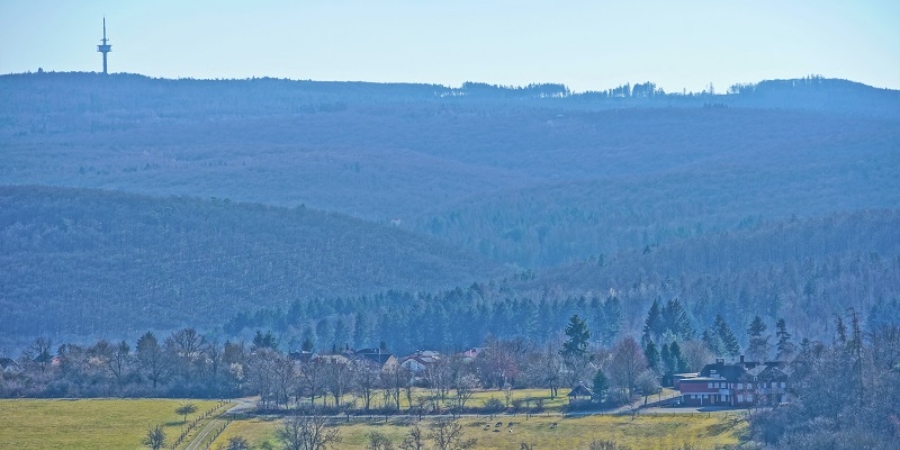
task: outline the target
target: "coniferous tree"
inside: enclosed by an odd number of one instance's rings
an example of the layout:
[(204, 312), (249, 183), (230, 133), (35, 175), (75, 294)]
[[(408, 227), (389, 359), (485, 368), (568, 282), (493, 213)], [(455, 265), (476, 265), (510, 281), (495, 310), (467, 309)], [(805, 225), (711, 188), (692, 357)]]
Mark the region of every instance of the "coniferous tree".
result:
[(564, 363), (569, 371), (570, 376), (566, 381), (573, 386), (577, 383), (582, 382), (582, 376), (588, 376), (584, 373), (590, 362), (590, 358), (587, 352), (587, 345), (590, 338), (590, 332), (584, 320), (576, 314), (570, 318), (570, 322), (565, 329), (565, 333), (568, 338), (563, 344), (563, 348), (560, 352)]
[(688, 314), (677, 298), (669, 301), (663, 309), (663, 317), (665, 321), (665, 328), (669, 330), (683, 341), (692, 340), (695, 333), (690, 321)]
[(747, 350), (747, 357), (752, 361), (766, 361), (769, 351), (769, 342), (770, 336), (764, 334), (767, 328), (761, 317), (756, 315), (749, 326), (747, 332), (749, 336), (749, 344)]
[(663, 385), (668, 385), (671, 377), (675, 370), (675, 364), (672, 358), (669, 344), (663, 344), (660, 351), (661, 368), (663, 373)]
[(264, 336), (261, 331), (258, 329), (253, 339), (252, 345), (254, 350), (266, 348), (275, 349), (277, 348), (277, 340), (271, 331), (267, 331), (267, 332)]
[(748, 335), (751, 337), (760, 337), (765, 332), (767, 328), (761, 317), (756, 315), (748, 328)]
[(690, 369), (678, 343), (673, 341), (669, 347), (670, 357), (674, 364), (673, 373), (684, 373), (689, 371)]
[(582, 357), (586, 355), (587, 351), (587, 345), (590, 338), (590, 333), (585, 321), (576, 314), (570, 318), (570, 321), (565, 330), (565, 334), (568, 338), (563, 344), (563, 348), (560, 353), (565, 357)]
[(647, 361), (647, 365), (650, 370), (657, 374), (661, 373), (660, 364), (661, 360), (659, 351), (656, 346), (654, 342), (651, 340), (647, 342), (647, 343), (644, 349), (644, 354)]
[(665, 330), (665, 323), (659, 303), (658, 299), (653, 301), (644, 324), (642, 340), (644, 345), (646, 346), (647, 342), (653, 339), (658, 339)]
[(592, 386), (593, 392), (597, 399), (602, 400), (604, 399), (610, 387), (610, 384), (608, 378), (602, 370), (598, 370), (593, 379)]
[(604, 303), (602, 308), (604, 312), (604, 331), (601, 337), (603, 343), (607, 345), (612, 344), (619, 334), (622, 317), (622, 309), (620, 300), (614, 296), (609, 296)]
[(836, 322), (836, 340), (835, 338), (836, 343), (844, 344), (847, 340), (847, 331), (842, 318), (840, 316), (836, 316), (835, 320)]
[(703, 342), (712, 354), (717, 356), (724, 355), (726, 351), (723, 343), (717, 332), (713, 329), (708, 329), (703, 332), (701, 338), (702, 342)]
[(715, 320), (714, 327), (716, 333), (721, 341), (723, 346), (724, 354), (730, 356), (735, 357), (740, 354), (740, 346), (737, 339), (724, 319), (723, 315), (717, 315)]
[(777, 340), (776, 349), (776, 360), (781, 361), (787, 361), (791, 359), (795, 351), (794, 345), (791, 340), (791, 335), (787, 330), (785, 320), (782, 318), (776, 322), (776, 336)]

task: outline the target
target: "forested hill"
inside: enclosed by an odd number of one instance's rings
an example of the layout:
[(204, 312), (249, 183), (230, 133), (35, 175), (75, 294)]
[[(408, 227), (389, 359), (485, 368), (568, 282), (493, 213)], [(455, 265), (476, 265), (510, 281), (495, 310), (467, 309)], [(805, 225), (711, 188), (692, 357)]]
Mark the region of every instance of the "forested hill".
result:
[(221, 199), (153, 198), (94, 190), (35, 187), (0, 187), (0, 312), (0, 341), (37, 336), (96, 335), (111, 336), (130, 335), (150, 329), (170, 329), (183, 326), (210, 327), (241, 311), (264, 307), (282, 307), (300, 299), (365, 294), (389, 289), (418, 290), (447, 288), (506, 273), (501, 268), (477, 257), (392, 227), (375, 225), (347, 217), (303, 208), (284, 208), (235, 203)]
[(770, 325), (784, 318), (796, 340), (832, 340), (835, 317), (845, 317), (852, 307), (868, 330), (876, 330), (881, 323), (900, 324), (900, 209), (835, 214), (822, 218), (759, 223), (740, 231), (703, 236), (637, 251), (624, 251), (556, 268), (524, 272), (447, 291), (415, 294), (394, 291), (372, 296), (294, 303), (289, 308), (248, 310), (229, 320), (223, 329), (228, 336), (241, 336), (258, 329), (273, 329), (291, 349), (307, 338), (323, 349), (350, 344), (359, 347), (373, 346), (382, 339), (392, 347), (410, 351), (419, 348), (465, 348), (482, 344), (486, 336), (516, 338), (542, 343), (558, 335), (574, 313), (586, 319), (594, 341), (608, 346), (624, 335), (642, 335), (648, 311), (656, 300), (663, 305), (678, 299), (696, 339), (721, 316), (743, 346), (747, 345), (747, 327), (757, 315)]
[(61, 74), (47, 73), (0, 76), (0, 184), (30, 184), (107, 189), (160, 196), (183, 195), (294, 207), (302, 204), (426, 233), (492, 258), (526, 267), (545, 267), (623, 248), (640, 247), (709, 232), (730, 231), (755, 221), (814, 216), (849, 210), (894, 207), (900, 197), (900, 99), (897, 91), (877, 89), (841, 80), (808, 79), (765, 82), (736, 87), (731, 95), (670, 95), (647, 83), (588, 94), (572, 94), (559, 84), (508, 88), (469, 83), (459, 88), (431, 85), (314, 82), (265, 79), (241, 80), (162, 80), (133, 75)]
[(622, 302), (628, 327), (638, 332), (650, 303), (657, 299), (666, 300), (678, 298), (690, 312), (698, 329), (708, 326), (716, 315), (722, 315), (734, 329), (744, 329), (756, 314), (774, 323), (778, 317), (800, 324), (798, 332), (811, 339), (826, 339), (835, 316), (844, 316), (851, 307), (865, 321), (876, 304), (900, 301), (900, 209), (839, 213), (813, 219), (757, 223), (738, 231), (716, 234), (602, 256), (578, 263), (541, 271), (532, 279), (524, 280), (509, 288), (523, 295), (533, 296), (550, 293), (554, 297), (616, 295)]

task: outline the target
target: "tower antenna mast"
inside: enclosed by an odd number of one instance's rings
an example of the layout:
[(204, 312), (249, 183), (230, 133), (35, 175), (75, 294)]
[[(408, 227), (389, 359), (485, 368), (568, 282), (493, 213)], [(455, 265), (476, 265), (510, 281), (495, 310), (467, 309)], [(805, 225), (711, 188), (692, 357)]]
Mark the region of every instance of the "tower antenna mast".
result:
[(112, 46), (108, 44), (109, 41), (106, 36), (106, 29), (105, 16), (103, 19), (103, 39), (101, 40), (102, 44), (97, 46), (97, 51), (102, 53), (103, 57), (103, 73), (108, 75), (107, 66), (107, 55), (111, 50)]

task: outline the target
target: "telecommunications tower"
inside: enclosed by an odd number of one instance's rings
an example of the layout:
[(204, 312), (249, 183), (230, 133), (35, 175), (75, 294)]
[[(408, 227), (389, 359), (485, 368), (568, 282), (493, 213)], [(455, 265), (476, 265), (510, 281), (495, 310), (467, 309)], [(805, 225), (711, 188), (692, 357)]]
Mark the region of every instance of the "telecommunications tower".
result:
[(97, 46), (97, 51), (103, 53), (103, 73), (107, 75), (107, 55), (111, 50), (111, 45), (108, 44), (108, 40), (106, 36), (106, 31), (105, 16), (103, 19), (103, 39), (101, 40), (102, 44)]

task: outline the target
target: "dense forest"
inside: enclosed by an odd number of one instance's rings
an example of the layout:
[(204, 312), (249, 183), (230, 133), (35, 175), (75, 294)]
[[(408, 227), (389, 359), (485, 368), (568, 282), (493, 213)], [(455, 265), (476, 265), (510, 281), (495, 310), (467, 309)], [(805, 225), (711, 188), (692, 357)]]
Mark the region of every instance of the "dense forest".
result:
[(20, 186), (0, 188), (0, 304), (4, 316), (0, 329), (0, 340), (7, 341), (35, 334), (54, 336), (116, 335), (143, 328), (170, 329), (187, 325), (210, 328), (239, 312), (263, 306), (284, 307), (300, 299), (369, 293), (388, 289), (417, 290), (447, 288), (506, 272), (496, 264), (443, 243), (388, 226), (375, 225), (337, 214), (293, 208), (233, 203), (227, 200), (174, 198), (159, 199), (104, 191)]
[[(0, 202), (0, 272), (4, 318), (0, 339), (13, 351), (38, 336), (92, 339), (99, 336), (134, 338), (147, 329), (164, 332), (191, 325), (213, 334), (238, 338), (258, 328), (273, 329), (293, 346), (310, 336), (322, 347), (390, 341), (395, 348), (455, 348), (478, 344), (489, 334), (542, 340), (556, 333), (572, 312), (595, 318), (596, 339), (639, 333), (643, 313), (655, 301), (680, 300), (699, 333), (718, 315), (737, 328), (758, 314), (771, 323), (784, 316), (804, 324), (798, 335), (815, 339), (830, 333), (830, 317), (852, 306), (863, 315), (900, 297), (897, 207), (900, 199), (900, 92), (816, 77), (733, 86), (723, 93), (665, 93), (649, 82), (575, 94), (557, 83), (512, 87), (467, 82), (461, 86), (275, 80), (166, 80), (126, 74), (40, 73), (0, 76)], [(614, 321), (602, 313), (612, 298), (618, 306)]]

